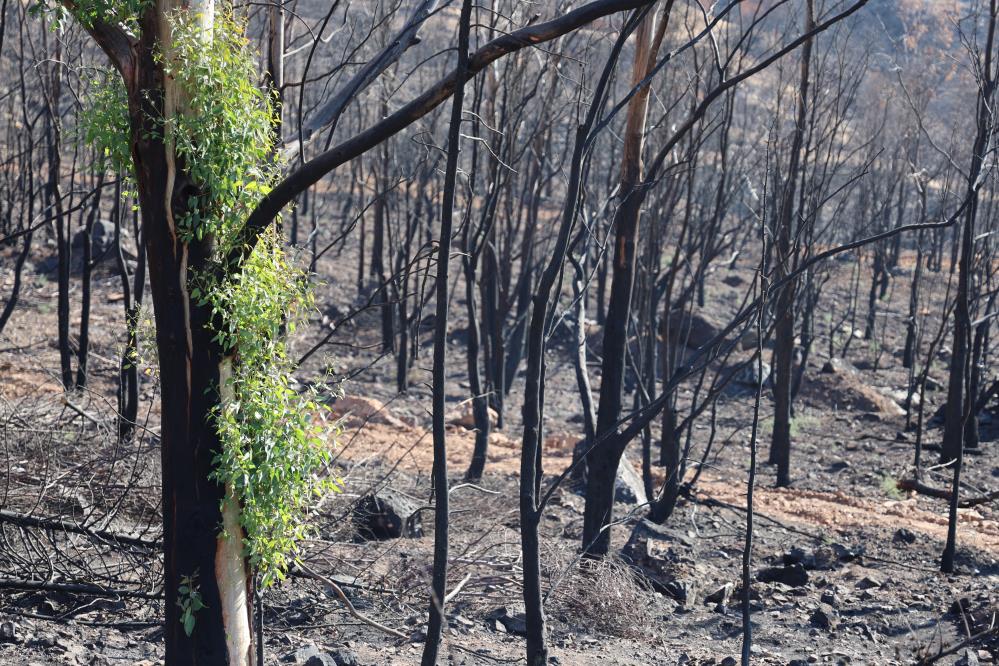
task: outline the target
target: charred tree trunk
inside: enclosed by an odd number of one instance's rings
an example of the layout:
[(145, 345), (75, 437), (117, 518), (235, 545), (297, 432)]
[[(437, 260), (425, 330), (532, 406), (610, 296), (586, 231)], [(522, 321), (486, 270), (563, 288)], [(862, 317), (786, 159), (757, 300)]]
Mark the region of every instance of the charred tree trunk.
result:
[[(614, 224), (615, 235), (612, 283), (605, 321), (602, 348), (601, 380), (596, 433), (598, 438), (608, 436), (613, 433), (621, 411), (626, 348), (636, 265), (636, 250), (641, 210), (647, 190), (642, 188), (643, 173), (642, 156), (649, 92), (647, 84), (629, 102), (624, 141), (620, 190), (623, 198), (615, 215)], [(588, 555), (601, 556), (608, 551), (610, 540), (609, 525), (611, 521), (618, 464), (623, 450), (607, 444), (594, 448), (589, 454), (582, 546)], [(654, 65), (659, 43), (656, 27), (656, 13), (649, 12), (637, 29), (632, 85), (638, 85), (648, 74)]]
[(480, 340), (479, 327), (475, 303), (475, 266), (480, 254), (473, 248), (468, 248), (466, 235), (465, 278), (465, 294), (467, 302), (468, 316), (467, 368), (470, 388), (472, 395), (472, 407), (476, 433), (472, 458), (464, 478), (472, 481), (481, 479), (485, 467), (490, 430), (489, 401), (483, 390), (479, 365)]
[[(175, 82), (164, 75), (163, 62), (172, 53), (169, 12), (181, 6), (148, 6), (141, 18), (141, 38), (135, 47), (135, 61), (124, 71), (129, 97), (132, 154), (156, 321), (156, 345), (160, 362), (162, 495), (164, 556), (165, 661), (170, 665), (219, 664), (249, 666), (253, 655), (251, 577), (236, 505), (229, 499), (223, 508), (224, 489), (211, 477), (220, 443), (212, 414), (221, 402), (220, 379), (228, 364), (208, 327), (212, 311), (189, 297), (189, 278), (194, 272), (207, 271), (213, 250), (212, 238), (185, 242), (179, 237), (176, 224), (199, 189), (176, 156), (169, 133), (163, 134), (159, 119), (186, 113), (186, 99)], [(193, 578), (205, 607), (199, 611), (190, 637), (182, 626), (179, 589), (184, 581)], [(212, 0), (184, 8), (198, 14), (206, 41), (210, 38), (214, 9)]]
[[(777, 487), (790, 486), (791, 415), (791, 385), (794, 350), (794, 309), (796, 285), (793, 279), (778, 293), (775, 310), (776, 318), (774, 352), (774, 393), (775, 411), (769, 461), (777, 466)], [(809, 37), (803, 45), (798, 96), (798, 106), (787, 176), (783, 185), (782, 200), (778, 221), (775, 272), (776, 279), (782, 279), (793, 270), (792, 240), (794, 236), (794, 202), (808, 107), (811, 53), (813, 40)], [(807, 0), (805, 33), (814, 29), (814, 9), (812, 0)]]
[(28, 230), (24, 235), (22, 249), (18, 255), (14, 267), (14, 279), (10, 294), (0, 314), (0, 333), (2, 333), (14, 310), (18, 302), (22, 283), (23, 268), (32, 248), (33, 231)]
[[(370, 275), (376, 279), (377, 300), (380, 314), (381, 328), (381, 352), (390, 352), (394, 349), (395, 335), (392, 305), (390, 301), (388, 279), (385, 269), (385, 241), (388, 210), (388, 171), (389, 163), (388, 142), (383, 142), (382, 147), (380, 175), (375, 177), (376, 197), (374, 204), (374, 220), (370, 269)], [(383, 101), (382, 110), (383, 115), (387, 115), (387, 106)]]
[(138, 351), (138, 319), (145, 279), (145, 253), (137, 219), (134, 228), (136, 238), (137, 260), (134, 278), (134, 290), (125, 259), (122, 238), (123, 213), (124, 207), (121, 201), (120, 183), (115, 187), (115, 201), (113, 215), (115, 226), (115, 238), (116, 260), (121, 279), (126, 330), (126, 340), (125, 349), (119, 362), (118, 410), (118, 438), (121, 443), (131, 440), (137, 422), (139, 394)]
[(973, 148), (967, 182), (967, 209), (961, 230), (957, 288), (954, 321), (953, 344), (941, 455), (941, 464), (953, 464), (953, 480), (947, 540), (941, 560), (941, 570), (946, 573), (953, 573), (956, 548), (957, 510), (964, 451), (965, 430), (975, 397), (968, 392), (970, 375), (972, 323), (970, 311), (971, 283), (974, 259), (975, 225), (979, 202), (980, 175), (984, 163), (987, 147), (991, 142), (994, 130), (992, 111), (995, 102), (996, 74), (993, 70), (993, 51), (997, 14), (997, 0), (990, 0), (989, 17), (977, 108), (977, 132)]
[[(71, 256), (71, 235), (69, 225), (69, 217), (65, 214), (60, 183), (61, 171), (61, 116), (60, 112), (62, 85), (60, 67), (56, 66), (50, 78), (47, 94), (48, 118), (50, 125), (48, 151), (48, 173), (47, 196), (55, 217), (57, 255), (58, 259), (57, 276), (57, 328), (61, 378), (64, 389), (69, 390), (74, 386), (72, 367), (72, 352), (70, 344), (70, 306), (69, 299)], [(58, 63), (61, 58), (61, 40), (57, 39), (54, 62)]]
[[(464, 86), (460, 84), (455, 87), (448, 131), (447, 150), (435, 284), (436, 308), (434, 339), (432, 407), (433, 425), (433, 474), (435, 505), (434, 551), (427, 634), (421, 661), (422, 666), (435, 666), (445, 619), (449, 522), (449, 491), (445, 421), (445, 397), (448, 306), (448, 281), (452, 228), (464, 93)], [(458, 56), (457, 69), (462, 82), (468, 67), (471, 0), (463, 0), (458, 29)]]
[[(918, 328), (920, 285), (922, 277), (923, 263), (923, 234), (921, 230), (916, 236), (916, 256), (913, 275), (910, 288), (908, 311), (906, 323), (906, 336), (902, 364), (904, 368), (911, 370), (915, 365), (916, 345)], [(919, 188), (920, 196), (920, 223), (925, 222), (926, 200), (925, 188), (921, 183)]]
[(94, 264), (92, 240), (94, 224), (99, 213), (104, 176), (102, 172), (97, 181), (93, 205), (89, 213), (84, 227), (81, 287), (81, 316), (77, 355), (77, 372), (75, 386), (79, 389), (86, 387), (89, 350), (89, 333), (92, 292), (92, 277)]

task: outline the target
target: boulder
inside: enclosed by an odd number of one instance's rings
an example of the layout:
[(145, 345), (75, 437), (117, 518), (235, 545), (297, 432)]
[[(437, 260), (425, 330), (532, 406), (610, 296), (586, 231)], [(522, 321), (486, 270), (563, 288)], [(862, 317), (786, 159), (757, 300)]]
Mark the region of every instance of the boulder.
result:
[(970, 649), (966, 649), (961, 657), (955, 662), (955, 666), (978, 666), (981, 662), (977, 652)]
[(752, 387), (757, 387), (760, 383), (760, 369), (762, 366), (762, 380), (765, 384), (770, 378), (772, 370), (770, 365), (764, 361), (761, 366), (755, 361), (741, 366), (737, 371), (733, 380), (740, 385)]
[(300, 648), (285, 656), (284, 661), (292, 664), (295, 666), (337, 666), (332, 656), (313, 646)]
[(828, 630), (835, 629), (837, 622), (836, 616), (834, 612), (828, 612), (821, 608), (817, 608), (810, 616), (809, 620), (811, 625), (819, 629)]
[(822, 367), (821, 372), (827, 374), (843, 374), (847, 373), (852, 374), (856, 374), (857, 370), (850, 362), (845, 359), (838, 357), (831, 357)]
[(352, 650), (345, 648), (339, 648), (329, 651), (324, 651), (314, 646), (307, 646), (286, 655), (282, 660), (295, 666), (360, 666), (357, 656)]
[(673, 549), (676, 540), (666, 527), (644, 518), (635, 525), (626, 544), (622, 550), (622, 557), (654, 590), (673, 599), (683, 606), (688, 608), (696, 603), (697, 592), (695, 580), (686, 576), (682, 580), (678, 575), (679, 556)]
[(812, 550), (807, 550), (796, 545), (782, 555), (782, 565), (787, 566), (799, 564), (807, 570), (833, 570), (846, 563), (855, 561), (862, 557), (861, 549), (854, 549), (834, 542), (820, 545)]
[[(641, 476), (637, 472), (625, 453), (621, 458), (618, 468), (615, 484), (615, 501), (630, 504), (644, 504), (648, 501)], [(585, 462), (575, 467), (570, 477), (573, 488), (578, 492), (585, 494), (587, 466)], [(580, 439), (573, 448), (573, 462), (584, 452), (586, 445), (586, 439)]]
[[(751, 328), (743, 333), (739, 339), (739, 348), (744, 351), (749, 350), (756, 350), (760, 345), (760, 338), (759, 331), (754, 328)], [(764, 346), (766, 346), (768, 342), (764, 341)]]
[[(461, 426), (467, 430), (471, 430), (475, 428), (475, 421), (474, 417), (473, 406), (471, 402), (466, 402), (460, 410), (448, 416), (447, 422), (453, 425)], [(498, 418), (498, 413), (492, 407), (487, 408), (490, 425), (495, 428)]]
[(346, 425), (352, 427), (361, 427), (369, 423), (373, 423), (401, 428), (408, 428), (404, 422), (392, 415), (384, 403), (374, 398), (358, 396), (345, 396), (336, 400), (331, 408), (333, 413), (338, 417), (343, 418)]
[(808, 573), (800, 563), (796, 563), (786, 566), (765, 568), (758, 573), (757, 578), (760, 582), (767, 583), (776, 582), (781, 583), (790, 587), (800, 587), (806, 585), (809, 579)]
[[(98, 219), (94, 221), (91, 230), (91, 248), (93, 261), (99, 261), (110, 253), (115, 244), (115, 224), (109, 220)], [(73, 249), (82, 253), (86, 234), (85, 230), (81, 229), (74, 234), (72, 240)]]
[(694, 349), (699, 348), (707, 344), (722, 330), (722, 326), (704, 311), (686, 312), (673, 311), (670, 316), (668, 333), (671, 343), (675, 345), (682, 345)]
[(643, 481), (626, 455), (622, 455), (618, 468), (617, 478), (615, 484), (615, 501), (627, 504), (646, 504), (648, 500), (645, 491)]
[(385, 540), (403, 537), (414, 538), (423, 537), (423, 529), (418, 504), (409, 498), (388, 488), (385, 488), (374, 493), (366, 495), (359, 500), (353, 510), (352, 517), (359, 537), (366, 540)]
[(807, 375), (801, 387), (801, 395), (804, 400), (817, 407), (839, 410), (848, 410), (863, 413), (864, 417), (873, 420), (880, 420), (904, 415), (904, 410), (891, 398), (878, 389), (865, 383), (862, 374), (844, 360), (830, 359), (819, 374)]
[(0, 624), (0, 643), (20, 643), (22, 640), (22, 636), (19, 630), (19, 626), (11, 621), (5, 621)]

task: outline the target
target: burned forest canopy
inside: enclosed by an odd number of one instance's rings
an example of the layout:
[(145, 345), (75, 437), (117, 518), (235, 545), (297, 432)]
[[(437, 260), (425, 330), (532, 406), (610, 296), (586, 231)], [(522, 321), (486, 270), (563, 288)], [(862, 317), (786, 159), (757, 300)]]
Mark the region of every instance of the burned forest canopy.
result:
[(994, 325), (999, 306), (999, 181), (996, 168), (999, 0), (574, 0), (555, 3), (383, 0), (218, 3), (213, 0), (0, 0), (0, 664), (495, 664), (979, 664), (999, 661), (999, 385)]

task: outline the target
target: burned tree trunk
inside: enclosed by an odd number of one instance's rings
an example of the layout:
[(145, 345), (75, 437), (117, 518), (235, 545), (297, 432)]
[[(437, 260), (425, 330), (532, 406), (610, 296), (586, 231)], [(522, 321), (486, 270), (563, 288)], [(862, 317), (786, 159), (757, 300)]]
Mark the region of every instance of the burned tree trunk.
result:
[[(598, 439), (612, 433), (621, 412), (626, 346), (636, 265), (636, 248), (641, 210), (646, 195), (641, 189), (643, 177), (642, 154), (650, 88), (647, 84), (629, 102), (624, 141), (620, 190), (623, 198), (616, 213), (614, 223), (615, 233), (612, 284), (604, 326), (602, 350), (601, 379), (596, 432)], [(609, 546), (609, 531), (605, 528), (610, 522), (613, 508), (615, 483), (621, 452), (616, 446), (605, 445), (594, 448), (589, 455), (582, 541), (584, 552), (598, 556), (606, 553)], [(649, 12), (637, 29), (632, 84), (637, 85), (648, 75), (654, 65), (663, 32), (657, 29), (656, 13)]]
[(953, 344), (941, 455), (941, 464), (953, 464), (953, 480), (947, 540), (941, 559), (941, 570), (946, 573), (953, 573), (956, 543), (958, 497), (964, 453), (965, 429), (975, 398), (968, 393), (972, 336), (971, 303), (971, 283), (975, 254), (975, 226), (979, 203), (980, 174), (984, 166), (987, 146), (991, 143), (995, 128), (993, 114), (997, 77), (993, 67), (993, 51), (998, 9), (996, 0), (990, 0), (987, 35), (980, 72), (981, 76), (977, 107), (977, 132), (973, 147), (967, 182), (967, 210), (963, 218), (960, 239), (960, 249), (953, 335)]
[[(777, 465), (777, 486), (790, 486), (790, 477), (792, 374), (793, 365), (796, 281), (792, 280), (779, 291), (775, 307), (776, 318), (774, 350), (774, 421), (769, 462)], [(775, 279), (782, 279), (793, 271), (794, 203), (808, 108), (811, 54), (813, 39), (805, 40), (802, 51), (797, 113), (787, 174), (783, 184), (782, 197), (776, 233)], [(814, 30), (814, 9), (812, 0), (807, 0), (805, 33)]]

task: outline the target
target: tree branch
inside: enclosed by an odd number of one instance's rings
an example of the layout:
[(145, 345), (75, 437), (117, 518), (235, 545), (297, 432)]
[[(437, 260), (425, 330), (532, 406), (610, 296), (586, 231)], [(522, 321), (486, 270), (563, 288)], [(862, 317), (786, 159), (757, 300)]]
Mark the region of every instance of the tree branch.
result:
[[(118, 25), (99, 19), (88, 21), (78, 18), (77, 22), (82, 26), (107, 56), (123, 78), (127, 86), (134, 74), (134, 47), (137, 41)], [(62, 0), (62, 4), (75, 18), (77, 10), (76, 4), (71, 0)]]
[[(286, 177), (257, 205), (238, 234), (236, 243), (227, 255), (224, 268), (230, 272), (235, 272), (252, 250), (261, 234), (271, 223), (283, 208), (309, 187), (336, 168), (376, 146), (428, 114), (451, 96), (459, 83), (457, 70), (454, 70), (423, 93), (386, 118), (366, 130), (323, 153), (298, 168)], [(460, 82), (464, 84), (494, 61), (526, 47), (550, 41), (605, 16), (650, 4), (653, 0), (597, 0), (545, 23), (529, 26), (501, 36), (487, 43), (470, 56), (467, 73)]]

